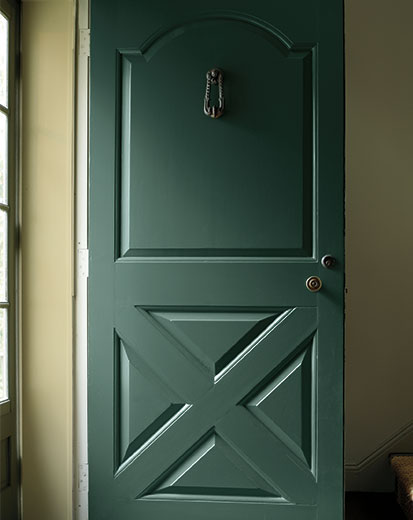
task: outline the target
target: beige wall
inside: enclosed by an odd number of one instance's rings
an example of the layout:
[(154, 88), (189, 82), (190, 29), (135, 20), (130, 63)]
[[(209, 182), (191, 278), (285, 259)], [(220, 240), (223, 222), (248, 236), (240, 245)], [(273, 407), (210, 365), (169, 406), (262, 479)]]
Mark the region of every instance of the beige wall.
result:
[[(412, 418), (411, 375), (413, 344), (413, 152), (413, 34), (410, 27), (413, 16), (413, 3), (409, 0), (346, 0), (347, 168), (347, 280), (346, 375), (346, 459), (353, 488), (378, 488), (383, 485), (376, 472), (385, 471), (386, 452), (396, 447), (413, 448), (407, 435)], [(71, 0), (37, 1), (23, 1), (23, 179), (22, 184), (23, 242), (23, 451), (24, 520), (62, 520), (71, 518), (72, 453), (72, 223), (73, 47), (74, 8)]]
[(74, 6), (72, 1), (55, 0), (51, 1), (22, 1), (22, 72), (23, 82), (22, 105), (23, 116), (22, 155), (22, 243), (23, 255), (22, 276), (23, 310), (22, 364), (23, 464), (23, 511), (25, 520), (71, 520), (72, 458), (72, 198), (73, 73)]
[(350, 468), (349, 485), (365, 488), (382, 486), (378, 472), (384, 472), (387, 466), (386, 455), (393, 450), (413, 450), (412, 422), (413, 416), (412, 368), (413, 364), (413, 62), (413, 2), (409, 0), (346, 0), (346, 92), (347, 96), (346, 163), (347, 278), (346, 375), (346, 461)]

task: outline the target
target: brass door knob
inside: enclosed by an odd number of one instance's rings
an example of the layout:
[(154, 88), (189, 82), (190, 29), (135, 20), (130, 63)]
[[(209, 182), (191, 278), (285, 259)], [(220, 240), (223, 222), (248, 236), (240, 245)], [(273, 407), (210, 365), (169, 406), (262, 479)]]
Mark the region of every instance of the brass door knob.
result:
[(322, 285), (322, 282), (320, 278), (316, 276), (310, 276), (306, 281), (306, 285), (307, 289), (311, 292), (317, 292), (321, 289)]

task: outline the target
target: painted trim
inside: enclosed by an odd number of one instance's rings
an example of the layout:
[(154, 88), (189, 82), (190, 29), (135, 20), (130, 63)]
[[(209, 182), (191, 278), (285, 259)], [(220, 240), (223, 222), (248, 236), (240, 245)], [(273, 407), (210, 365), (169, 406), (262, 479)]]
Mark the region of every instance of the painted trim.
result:
[(345, 472), (358, 473), (363, 471), (378, 460), (382, 456), (386, 454), (390, 455), (392, 451), (392, 446), (396, 445), (413, 432), (413, 419), (396, 432), (396, 433), (389, 437), (367, 456), (357, 463), (351, 463), (345, 464)]
[(73, 520), (88, 520), (88, 442), (87, 427), (87, 310), (88, 250), (88, 178), (89, 150), (88, 146), (89, 138), (89, 46), (87, 40), (89, 32), (89, 0), (78, 0), (77, 5), (76, 34), (76, 108), (75, 146), (76, 154), (75, 197), (75, 242), (76, 246), (74, 301), (74, 353), (73, 394), (74, 401), (73, 424), (74, 451), (73, 462)]

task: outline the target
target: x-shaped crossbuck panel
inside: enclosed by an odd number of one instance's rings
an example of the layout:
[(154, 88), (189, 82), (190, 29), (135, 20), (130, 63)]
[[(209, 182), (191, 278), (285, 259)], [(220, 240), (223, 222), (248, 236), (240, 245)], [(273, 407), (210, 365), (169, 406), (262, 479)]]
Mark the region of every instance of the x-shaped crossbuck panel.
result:
[(297, 308), (285, 310), (266, 310), (220, 309), (216, 311), (197, 309), (145, 309), (119, 305), (116, 317), (116, 340), (117, 358), (115, 379), (117, 404), (115, 420), (116, 458), (115, 477), (120, 489), (139, 500), (165, 500), (169, 497), (182, 500), (203, 499), (213, 500), (284, 501), (299, 504), (314, 504), (316, 495), (315, 432), (316, 341), (317, 313), (315, 308)]

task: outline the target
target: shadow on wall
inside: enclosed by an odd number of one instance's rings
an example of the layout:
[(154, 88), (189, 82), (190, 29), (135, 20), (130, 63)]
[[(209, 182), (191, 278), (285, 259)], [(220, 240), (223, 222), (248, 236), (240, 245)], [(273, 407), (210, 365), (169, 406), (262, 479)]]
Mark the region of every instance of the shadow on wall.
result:
[(413, 427), (411, 385), (411, 367), (413, 363), (413, 305), (412, 301), (413, 287), (413, 205), (411, 201), (413, 190), (413, 96), (413, 67), (409, 66), (413, 52), (413, 34), (411, 30), (413, 3), (409, 0), (400, 0), (391, 4), (386, 0), (345, 0), (346, 64), (346, 236), (347, 258), (346, 343), (346, 471), (348, 490), (391, 491), (394, 482), (387, 459), (388, 454), (395, 451), (413, 451)]

